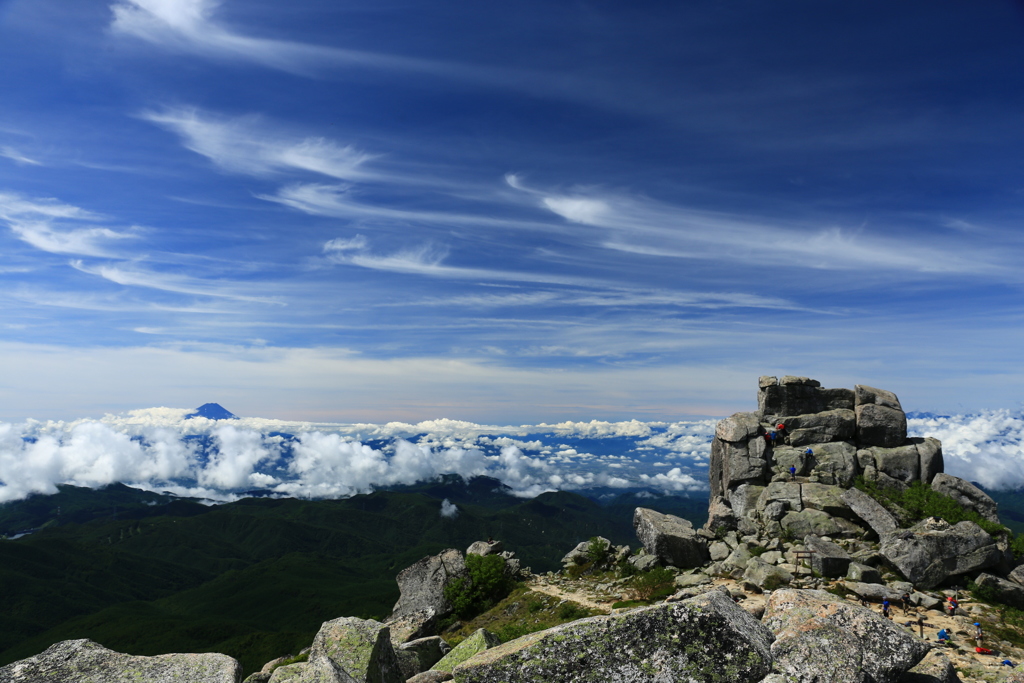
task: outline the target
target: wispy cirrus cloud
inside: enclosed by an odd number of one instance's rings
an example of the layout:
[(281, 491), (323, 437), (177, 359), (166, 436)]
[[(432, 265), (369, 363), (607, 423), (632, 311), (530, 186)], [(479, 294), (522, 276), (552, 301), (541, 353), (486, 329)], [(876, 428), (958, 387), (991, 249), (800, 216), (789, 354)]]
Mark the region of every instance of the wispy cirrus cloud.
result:
[(179, 135), (186, 148), (209, 159), (218, 166), (229, 172), (260, 176), (287, 171), (308, 171), (342, 180), (364, 179), (368, 177), (363, 167), (374, 156), (349, 146), (342, 146), (323, 138), (290, 136), (274, 130), (255, 116), (232, 118), (220, 117), (192, 108), (169, 108), (161, 111), (144, 112), (139, 116)]
[(41, 199), (27, 199), (15, 194), (0, 193), (0, 218), (20, 240), (38, 249), (49, 253), (99, 257), (112, 256), (111, 246), (121, 241), (138, 238), (137, 230), (118, 231), (103, 226), (71, 227), (66, 224), (73, 221), (72, 226), (85, 222), (95, 223), (103, 219), (98, 215), (75, 206), (63, 203), (51, 198)]
[(237, 282), (162, 273), (143, 269), (136, 266), (112, 265), (93, 265), (77, 260), (70, 263), (74, 268), (84, 273), (95, 275), (114, 283), (130, 287), (139, 287), (181, 294), (267, 304), (286, 305), (281, 298), (267, 296), (256, 296), (245, 293), (253, 288)]
[(509, 186), (535, 198), (538, 206), (569, 222), (588, 226), (604, 231), (593, 239), (605, 249), (646, 256), (704, 260), (759, 261), (818, 269), (900, 272), (913, 276), (976, 275), (980, 272), (991, 278), (1019, 278), (1019, 273), (995, 250), (959, 243), (951, 239), (940, 245), (933, 235), (911, 239), (888, 235), (882, 225), (873, 231), (860, 226), (852, 229), (835, 226), (823, 226), (794, 221), (782, 223), (771, 218), (696, 209), (603, 190), (585, 189), (564, 193), (529, 188), (517, 174), (508, 174), (505, 181)]
[(16, 150), (10, 147), (2, 147), (0, 150), (0, 157), (9, 159), (20, 165), (43, 166), (42, 162), (28, 157)]

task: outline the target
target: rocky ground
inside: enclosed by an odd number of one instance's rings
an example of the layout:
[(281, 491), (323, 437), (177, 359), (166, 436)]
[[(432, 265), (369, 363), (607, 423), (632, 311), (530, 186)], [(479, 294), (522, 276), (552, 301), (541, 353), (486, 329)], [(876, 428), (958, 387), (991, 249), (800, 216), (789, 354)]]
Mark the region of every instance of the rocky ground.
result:
[[(900, 606), (893, 609), (893, 621), (899, 625), (911, 622), (907, 629), (949, 657), (964, 683), (994, 683), (1007, 680), (1012, 668), (1000, 663), (1007, 658), (1016, 666), (1024, 661), (1024, 631), (1000, 623), (998, 609), (972, 599), (968, 592), (959, 591), (961, 614), (950, 616), (944, 611), (913, 606), (906, 615)], [(608, 576), (589, 576), (573, 579), (563, 574), (549, 574), (531, 577), (525, 584), (529, 590), (544, 593), (594, 609), (609, 613), (615, 611), (614, 604), (633, 599), (630, 578), (618, 579)], [(759, 618), (764, 612), (768, 594), (756, 590), (746, 581), (717, 577), (699, 585), (699, 591), (724, 586), (738, 599), (741, 606)], [(975, 653), (974, 622), (981, 623), (984, 630), (990, 631), (995, 626), (1015, 632), (1019, 639), (1018, 644), (990, 637), (984, 640), (983, 645), (997, 654), (985, 655)], [(833, 591), (846, 589), (847, 582), (810, 579), (807, 585)], [(953, 644), (943, 645), (936, 642), (937, 632), (945, 628), (953, 634)], [(940, 591), (932, 594), (937, 598), (948, 598), (954, 591)], [(678, 581), (685, 584), (693, 574), (679, 573)], [(855, 604), (861, 604), (860, 599), (852, 592), (845, 598)], [(919, 615), (925, 619), (923, 639), (917, 622)], [(881, 603), (869, 603), (874, 610), (881, 612)], [(695, 593), (692, 588), (683, 590), (684, 594)]]

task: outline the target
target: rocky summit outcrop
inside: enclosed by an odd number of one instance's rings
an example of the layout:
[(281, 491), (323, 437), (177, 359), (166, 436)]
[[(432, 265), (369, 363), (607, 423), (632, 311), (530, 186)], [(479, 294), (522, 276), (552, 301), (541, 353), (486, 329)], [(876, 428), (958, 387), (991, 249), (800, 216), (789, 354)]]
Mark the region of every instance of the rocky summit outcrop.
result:
[(168, 654), (149, 657), (127, 655), (110, 650), (90, 640), (83, 639), (57, 642), (39, 655), (0, 667), (0, 683), (139, 683), (178, 683), (183, 680), (192, 683), (237, 683), (241, 674), (241, 667), (237, 661), (225, 655), (212, 653), (196, 654)]
[(468, 576), (464, 555), (458, 549), (448, 549), (437, 555), (425, 557), (399, 573), (396, 578), (400, 592), (400, 597), (387, 621), (396, 633), (396, 640), (402, 642), (436, 634), (432, 631), (438, 620), (450, 614), (454, 607), (445, 595), (445, 588), (458, 579)]
[[(933, 438), (908, 438), (906, 417), (898, 397), (889, 391), (859, 384), (852, 389), (827, 389), (811, 378), (790, 376), (780, 378), (760, 377), (757, 412), (737, 413), (717, 423), (711, 449), (709, 518), (700, 535), (713, 540), (734, 531), (747, 542), (763, 546), (772, 539), (783, 538), (799, 542), (808, 537), (880, 541), (880, 556), (904, 573), (908, 580), (930, 589), (955, 576), (1006, 565), (1006, 548), (973, 523), (947, 525), (932, 523), (910, 526), (905, 511), (895, 514), (853, 485), (858, 477), (882, 487), (904, 489), (918, 481), (992, 521), (998, 521), (995, 502), (973, 484), (944, 473), (941, 443)], [(805, 547), (814, 570), (829, 577), (847, 573), (851, 560), (833, 546)]]

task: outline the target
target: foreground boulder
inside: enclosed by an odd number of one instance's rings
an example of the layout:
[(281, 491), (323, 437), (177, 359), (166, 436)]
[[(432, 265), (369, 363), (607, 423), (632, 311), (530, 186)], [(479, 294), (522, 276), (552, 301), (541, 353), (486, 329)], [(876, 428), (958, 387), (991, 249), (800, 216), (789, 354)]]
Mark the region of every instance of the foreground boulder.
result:
[(732, 683), (759, 682), (769, 674), (771, 666), (770, 644), (773, 637), (763, 625), (736, 604), (726, 592), (714, 590), (680, 602), (654, 606), (623, 613), (584, 619), (525, 636), (481, 653), (455, 668), (454, 675), (457, 683), (519, 683), (589, 681), (614, 681), (637, 683), (728, 681)]
[(432, 636), (415, 640), (402, 644), (395, 650), (404, 679), (410, 678), (415, 675), (428, 670), (444, 657), (452, 649), (440, 636)]
[(0, 667), (0, 683), (136, 683), (140, 681), (147, 683), (176, 683), (183, 680), (192, 683), (237, 683), (241, 676), (241, 667), (237, 661), (225, 655), (212, 653), (196, 654), (167, 654), (148, 657), (127, 655), (110, 650), (88, 639), (57, 642), (39, 655)]
[(501, 640), (491, 632), (481, 628), (473, 633), (454, 648), (432, 667), (432, 670), (437, 671), (451, 672), (460, 664), (483, 651), (501, 645)]
[(647, 508), (636, 508), (633, 519), (633, 524), (635, 532), (648, 554), (656, 556), (662, 563), (681, 568), (692, 568), (701, 566), (710, 561), (710, 554), (705, 540), (696, 534), (690, 521), (671, 515), (663, 514)]
[(795, 683), (896, 683), (902, 675), (921, 661), (930, 649), (930, 644), (921, 641), (905, 629), (869, 610), (822, 591), (782, 589), (773, 593), (768, 600), (763, 622), (776, 636), (771, 650), (775, 660), (775, 671), (789, 677)]
[(937, 650), (932, 650), (924, 659), (900, 678), (898, 683), (962, 683), (949, 658)]
[(928, 589), (936, 587), (950, 577), (996, 566), (1003, 556), (994, 539), (976, 524), (969, 521), (962, 521), (955, 525), (936, 518), (929, 518), (918, 523), (909, 529), (890, 532), (883, 537), (880, 549), (881, 554), (901, 571), (905, 578), (919, 588)]
[(269, 683), (384, 683), (403, 683), (406, 679), (401, 670), (401, 666), (392, 646), (388, 627), (378, 622), (350, 617), (342, 617), (323, 624), (314, 639), (307, 662), (276, 668)]

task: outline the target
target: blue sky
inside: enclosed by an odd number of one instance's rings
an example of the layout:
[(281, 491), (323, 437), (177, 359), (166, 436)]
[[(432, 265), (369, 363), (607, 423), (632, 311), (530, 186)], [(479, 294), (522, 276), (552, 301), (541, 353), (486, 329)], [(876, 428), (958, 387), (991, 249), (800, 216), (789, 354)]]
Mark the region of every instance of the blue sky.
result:
[(0, 0), (0, 419), (71, 418), (149, 406), (191, 407), (216, 400), (237, 414), (312, 420), (374, 421), (454, 418), (506, 424), (570, 419), (651, 420), (720, 415), (752, 407), (758, 374), (809, 374), (831, 387), (868, 383), (896, 391), (908, 410), (968, 411), (1020, 405), (1024, 281), (1024, 5), (1018, 2), (686, 2), (327, 2), (323, 0)]

